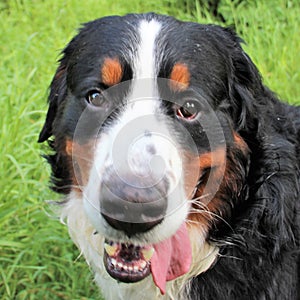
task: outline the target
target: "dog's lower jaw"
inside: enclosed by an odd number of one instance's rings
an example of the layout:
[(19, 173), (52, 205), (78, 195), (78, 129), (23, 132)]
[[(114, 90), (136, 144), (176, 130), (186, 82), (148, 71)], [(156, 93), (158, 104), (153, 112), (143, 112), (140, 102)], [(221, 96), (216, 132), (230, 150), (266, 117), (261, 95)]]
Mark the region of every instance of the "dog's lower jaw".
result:
[(167, 282), (166, 289), (166, 294), (162, 295), (159, 289), (155, 286), (151, 274), (140, 282), (134, 283), (121, 283), (112, 278), (106, 271), (103, 261), (103, 251), (104, 237), (100, 234), (95, 234), (95, 229), (90, 222), (83, 207), (83, 202), (80, 196), (72, 191), (67, 201), (62, 208), (61, 215), (61, 219), (68, 227), (69, 233), (72, 239), (80, 250), (80, 254), (84, 256), (89, 265), (94, 272), (95, 280), (100, 289), (102, 294), (106, 300), (125, 300), (129, 299), (134, 300), (175, 300), (188, 299), (187, 295), (189, 283), (191, 278), (204, 272), (214, 263), (218, 254), (218, 248), (205, 242), (206, 232), (200, 232), (198, 227), (189, 226), (189, 234), (191, 241), (193, 259), (191, 267), (188, 273), (174, 280)]

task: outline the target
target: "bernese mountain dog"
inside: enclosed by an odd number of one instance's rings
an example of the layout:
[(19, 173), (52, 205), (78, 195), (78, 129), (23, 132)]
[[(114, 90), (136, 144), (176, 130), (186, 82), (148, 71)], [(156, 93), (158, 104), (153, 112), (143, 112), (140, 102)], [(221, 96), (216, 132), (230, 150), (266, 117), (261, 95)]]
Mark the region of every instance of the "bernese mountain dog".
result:
[(179, 21), (171, 17), (148, 13), (106, 17), (85, 24), (64, 50), (50, 87), (49, 108), (38, 142), (48, 141), (51, 151), (46, 157), (52, 168), (52, 188), (65, 196), (61, 204), (61, 219), (66, 222), (71, 236), (95, 274), (95, 279), (105, 299), (173, 299), (210, 300), (271, 299), (286, 300), (299, 299), (300, 183), (300, 108), (282, 103), (263, 83), (257, 68), (241, 47), (242, 40), (230, 29), (218, 26)]

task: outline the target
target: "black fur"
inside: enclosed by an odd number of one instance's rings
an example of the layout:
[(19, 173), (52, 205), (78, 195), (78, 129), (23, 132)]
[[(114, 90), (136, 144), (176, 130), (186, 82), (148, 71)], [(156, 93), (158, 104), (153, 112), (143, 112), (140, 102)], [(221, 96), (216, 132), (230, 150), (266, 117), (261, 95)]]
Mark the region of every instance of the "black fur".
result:
[[(193, 279), (191, 286), (186, 288), (190, 299), (220, 299), (224, 300), (245, 299), (265, 299), (292, 300), (300, 299), (299, 287), (300, 209), (300, 109), (280, 102), (275, 94), (263, 85), (259, 72), (240, 45), (241, 41), (231, 30), (212, 25), (202, 25), (191, 23), (181, 23), (169, 17), (150, 15), (126, 15), (126, 25), (120, 17), (104, 18), (87, 24), (65, 49), (59, 67), (50, 86), (49, 109), (44, 127), (41, 132), (38, 142), (42, 142), (54, 135), (54, 140), (49, 143), (55, 152), (47, 158), (52, 167), (55, 191), (66, 194), (70, 192), (71, 178), (66, 155), (61, 150), (64, 146), (65, 137), (71, 137), (79, 115), (84, 105), (74, 90), (80, 78), (99, 67), (93, 60), (93, 53), (97, 57), (110, 51), (121, 57), (123, 62), (128, 64), (128, 80), (132, 76), (128, 52), (134, 52), (134, 28), (140, 18), (156, 18), (163, 23), (163, 28), (159, 41), (163, 55), (160, 76), (167, 77), (170, 67), (174, 62), (182, 60), (191, 62), (191, 84), (195, 90), (200, 90), (208, 96), (211, 105), (229, 129), (237, 132), (246, 143), (250, 151), (250, 156), (246, 158), (240, 153), (235, 153), (232, 161), (248, 161), (241, 164), (241, 176), (244, 180), (227, 220), (231, 227), (220, 223), (211, 228), (210, 240), (220, 245), (221, 256), (211, 269)], [(72, 115), (67, 102), (77, 101)], [(116, 36), (121, 35), (128, 38), (121, 41)], [(196, 49), (195, 44), (201, 45)]]

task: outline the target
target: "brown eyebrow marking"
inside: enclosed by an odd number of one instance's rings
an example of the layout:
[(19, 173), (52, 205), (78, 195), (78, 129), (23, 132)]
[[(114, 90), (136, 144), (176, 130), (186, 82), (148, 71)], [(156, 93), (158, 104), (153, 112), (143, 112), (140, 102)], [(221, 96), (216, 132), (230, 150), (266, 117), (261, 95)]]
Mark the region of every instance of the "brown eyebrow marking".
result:
[(173, 68), (170, 75), (170, 80), (171, 78), (170, 84), (170, 88), (175, 91), (183, 91), (187, 89), (189, 85), (190, 81), (190, 73), (188, 68), (186, 64), (182, 63), (176, 63)]
[(105, 85), (110, 86), (120, 83), (123, 73), (122, 67), (118, 58), (105, 58), (103, 65), (101, 69), (101, 73), (102, 81)]

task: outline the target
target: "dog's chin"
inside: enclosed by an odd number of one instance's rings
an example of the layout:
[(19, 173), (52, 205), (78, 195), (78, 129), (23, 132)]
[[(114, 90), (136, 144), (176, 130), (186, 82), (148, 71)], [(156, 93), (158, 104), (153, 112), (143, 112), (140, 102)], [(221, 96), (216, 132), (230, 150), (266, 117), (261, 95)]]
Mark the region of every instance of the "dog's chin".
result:
[(150, 261), (152, 256), (154, 252), (154, 248), (151, 246), (140, 246), (132, 244), (126, 243), (119, 243), (107, 240), (106, 239), (104, 246), (104, 256), (103, 256), (105, 268), (109, 275), (118, 281), (128, 283), (132, 283), (140, 281), (149, 276), (150, 272)]

